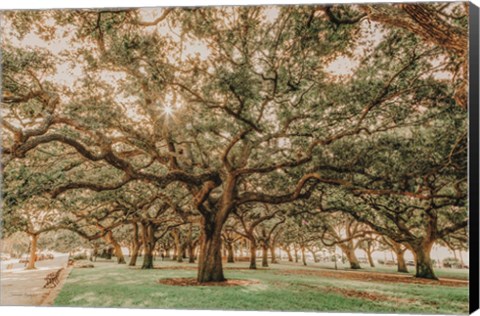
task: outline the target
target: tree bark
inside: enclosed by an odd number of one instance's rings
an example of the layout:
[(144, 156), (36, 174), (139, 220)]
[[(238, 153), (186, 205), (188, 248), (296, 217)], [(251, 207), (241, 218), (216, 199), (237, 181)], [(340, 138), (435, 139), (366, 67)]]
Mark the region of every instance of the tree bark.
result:
[(155, 244), (156, 242), (154, 234), (154, 228), (152, 224), (143, 224), (142, 227), (142, 237), (143, 241), (144, 249), (143, 263), (141, 268), (144, 269), (153, 269), (154, 265), (153, 264), (153, 252), (155, 248)]
[(425, 241), (417, 245), (412, 245), (412, 248), (415, 254), (416, 268), (416, 277), (436, 280), (438, 279), (434, 272), (430, 255), (431, 250), (433, 245), (433, 241)]
[(120, 264), (125, 264), (126, 262), (125, 258), (121, 249), (121, 246), (117, 243), (115, 241), (114, 248), (115, 255), (117, 259), (117, 263)]
[(302, 262), (305, 267), (307, 265), (305, 253), (305, 247), (303, 246), (301, 246)]
[(370, 249), (369, 249), (365, 251), (367, 255), (368, 260), (371, 267), (375, 267), (374, 261), (372, 257), (372, 251), (371, 253)]
[(397, 271), (399, 272), (408, 273), (408, 269), (405, 262), (404, 255), (405, 250), (401, 251), (396, 252), (397, 260)]
[(294, 252), (295, 262), (298, 263), (298, 248), (296, 247), (294, 247)]
[(404, 245), (403, 248), (401, 243), (397, 243), (396, 241), (392, 239), (387, 237), (383, 237), (386, 244), (390, 246), (393, 251), (396, 255), (397, 259), (397, 271), (400, 272), (404, 273), (408, 273), (408, 269), (405, 262), (404, 255), (404, 254), (407, 249)]
[(286, 247), (283, 249), (287, 252), (288, 260), (289, 262), (293, 262), (293, 256), (292, 256), (290, 247), (288, 247), (290, 246)]
[(266, 243), (262, 243), (262, 267), (268, 267), (268, 245), (267, 247)]
[(194, 247), (195, 249), (194, 243), (192, 237), (193, 231), (193, 227), (192, 223), (190, 223), (187, 235), (186, 250), (187, 253), (188, 251), (188, 262), (191, 263), (195, 263), (195, 262)]
[(126, 263), (121, 247), (118, 243), (113, 236), (113, 232), (110, 230), (109, 230), (106, 236), (106, 241), (111, 244), (114, 248), (114, 252), (117, 259), (117, 263), (120, 264), (124, 264)]
[(221, 234), (224, 221), (214, 216), (210, 217), (202, 217), (202, 227), (200, 243), (200, 251), (197, 280), (201, 283), (212, 282), (221, 282), (226, 280), (223, 273), (221, 250), (222, 243)]
[(138, 225), (137, 223), (133, 223), (133, 238), (132, 253), (131, 251), (130, 257), (129, 266), (135, 266), (136, 264), (137, 259), (141, 243), (139, 241), (138, 229)]
[(26, 269), (36, 269), (35, 265), (37, 254), (36, 256), (37, 248), (37, 244), (39, 236), (38, 234), (29, 234), (31, 242), (30, 247), (29, 260)]
[(174, 238), (175, 247), (176, 251), (176, 258), (175, 256), (176, 261), (180, 263), (183, 262), (184, 252), (184, 246), (181, 241), (179, 233), (177, 229), (172, 230), (172, 234)]
[(141, 268), (144, 269), (153, 269), (153, 252), (151, 248), (150, 250), (148, 246), (146, 247), (145, 248), (145, 252), (143, 258), (143, 263)]
[(256, 252), (257, 248), (256, 245), (256, 241), (251, 239), (250, 242), (250, 264), (249, 269), (256, 269)]
[(182, 263), (183, 261), (183, 256), (184, 258), (183, 254), (184, 250), (183, 248), (184, 248), (182, 244), (180, 247), (179, 255), (178, 253), (177, 256), (177, 261), (178, 263)]
[(135, 244), (132, 250), (132, 251), (129, 263), (128, 265), (131, 266), (136, 266), (136, 262), (138, 257), (139, 249), (140, 248), (138, 244), (138, 243)]
[(227, 251), (227, 262), (230, 263), (234, 263), (234, 254), (233, 243), (231, 242), (225, 242), (225, 244)]
[(275, 253), (275, 243), (272, 242), (270, 246), (271, 259), (271, 263), (274, 264), (278, 263), (277, 257)]
[(195, 263), (195, 250), (194, 252), (195, 248), (194, 246), (191, 242), (188, 246), (188, 251), (189, 263)]
[(355, 254), (355, 249), (352, 247), (348, 245), (340, 245), (341, 248), (346, 257), (350, 264), (350, 268), (353, 269), (361, 269), (361, 267), (357, 258)]

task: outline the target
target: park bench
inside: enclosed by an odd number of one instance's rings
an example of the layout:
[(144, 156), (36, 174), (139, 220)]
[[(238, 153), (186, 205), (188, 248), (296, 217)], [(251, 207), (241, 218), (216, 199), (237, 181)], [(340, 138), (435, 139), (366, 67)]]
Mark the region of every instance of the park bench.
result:
[(52, 286), (55, 287), (58, 285), (59, 279), (60, 274), (63, 269), (63, 267), (55, 272), (49, 273), (45, 278), (46, 284), (45, 282), (44, 288), (46, 288), (50, 286), (50, 285), (54, 285)]

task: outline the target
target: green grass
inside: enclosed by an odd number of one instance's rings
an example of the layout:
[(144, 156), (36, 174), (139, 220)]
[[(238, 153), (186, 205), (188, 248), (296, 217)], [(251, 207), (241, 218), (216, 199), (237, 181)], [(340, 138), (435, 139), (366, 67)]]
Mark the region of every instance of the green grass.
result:
[[(455, 279), (468, 280), (469, 274), (469, 269), (439, 268), (435, 268), (434, 270), (437, 277), (442, 278), (450, 278)], [(371, 268), (368, 264), (363, 263), (361, 266), (363, 271), (379, 272), (383, 273), (404, 274), (397, 272), (397, 265), (392, 266), (382, 265), (377, 264), (375, 268)], [(309, 263), (308, 267), (322, 268), (329, 269), (334, 269), (334, 263)], [(343, 270), (350, 270), (348, 263), (344, 264), (339, 263), (337, 266), (338, 269)], [(415, 266), (408, 266), (409, 274), (415, 275)]]
[[(278, 274), (279, 270), (294, 269), (321, 269), (317, 267), (307, 267), (291, 264), (277, 264), (266, 270), (225, 270), (226, 278), (256, 280), (261, 283), (246, 286), (224, 287), (214, 286), (198, 287), (186, 287), (162, 285), (157, 282), (160, 278), (185, 277), (196, 277), (196, 271), (191, 269), (195, 265), (156, 261), (161, 269), (143, 270), (109, 262), (96, 262), (94, 269), (73, 269), (54, 304), (56, 306), (115, 307), (137, 307), (191, 309), (305, 311), (417, 313), (468, 314), (468, 288), (398, 283), (381, 283), (338, 278), (317, 277), (310, 275), (292, 275)], [(379, 299), (353, 297), (340, 293), (341, 290), (365, 292), (369, 295), (378, 295)], [(246, 267), (247, 263), (226, 264), (226, 267)], [(179, 266), (191, 268), (178, 270)]]

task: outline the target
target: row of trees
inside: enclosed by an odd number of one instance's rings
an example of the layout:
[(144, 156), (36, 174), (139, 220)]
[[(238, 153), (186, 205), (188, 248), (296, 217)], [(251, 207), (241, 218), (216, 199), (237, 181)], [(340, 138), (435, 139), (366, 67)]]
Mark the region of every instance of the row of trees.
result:
[[(133, 255), (143, 246), (145, 253), (143, 268), (153, 267), (152, 253), (159, 241), (172, 236), (178, 253), (199, 246), (198, 282), (225, 281), (222, 265), (222, 243), (229, 249), (240, 237), (249, 241), (252, 258), (257, 247), (267, 250), (278, 236), (300, 246), (302, 253), (312, 241), (328, 247), (338, 244), (352, 263), (354, 255), (351, 250), (360, 239), (376, 235), (398, 248), (408, 247), (415, 255), (417, 277), (435, 278), (429, 254), (434, 243), (440, 241), (465, 245), (467, 222), (467, 174), (466, 51), (468, 8), (460, 4), (442, 4), (346, 6), (227, 7), (150, 10), (92, 10), (3, 12), (9, 32), (4, 32), (2, 97), (3, 129), (2, 175), (5, 184), (3, 228), (6, 233), (21, 229), (32, 235), (32, 246), (39, 234), (52, 230), (68, 229), (91, 241), (101, 238), (113, 245), (121, 262), (120, 248), (112, 231), (128, 230), (133, 242)], [(341, 76), (327, 68), (340, 57), (353, 66), (350, 74)], [(24, 43), (33, 37), (36, 47)], [(335, 228), (345, 225), (341, 233)], [(441, 40), (448, 33), (449, 41)]]
[[(397, 264), (397, 272), (408, 272), (407, 264), (404, 257), (405, 251), (413, 249), (407, 244), (401, 244), (342, 214), (338, 214), (334, 219), (320, 215), (296, 214), (287, 219), (283, 212), (266, 213), (260, 209), (240, 217), (236, 214), (229, 220), (222, 234), (222, 258), (224, 262), (250, 261), (249, 269), (256, 269), (260, 250), (261, 267), (268, 267), (269, 263), (278, 263), (281, 257), (291, 262), (300, 262), (305, 266), (310, 259), (314, 262), (335, 262), (335, 268), (340, 259), (347, 262), (351, 269), (361, 269), (361, 261), (357, 257), (359, 250), (364, 252), (365, 263), (372, 267), (377, 266), (372, 254), (376, 252), (389, 252), (388, 261), (386, 256), (379, 263)], [(163, 234), (156, 233), (155, 239), (151, 238), (149, 225), (145, 225), (145, 221), (132, 219), (126, 221), (121, 225), (113, 228), (109, 225), (111, 219), (104, 217), (88, 227), (79, 228), (72, 225), (66, 231), (59, 226), (54, 230), (36, 234), (35, 243), (24, 238), (21, 233), (15, 233), (3, 243), (3, 251), (13, 253), (18, 257), (25, 252), (29, 253), (29, 268), (35, 268), (35, 254), (40, 248), (69, 253), (79, 253), (79, 258), (86, 258), (85, 248), (90, 248), (89, 255), (92, 261), (98, 257), (110, 258), (114, 255), (118, 263), (136, 266), (138, 259), (142, 257), (141, 268), (152, 269), (155, 256), (181, 262), (195, 263), (198, 257), (200, 231), (198, 226), (188, 221), (172, 226), (167, 226)], [(464, 243), (445, 239), (436, 241), (438, 244), (449, 248), (458, 264), (464, 265), (461, 251), (467, 250)], [(103, 236), (95, 235), (89, 236), (86, 231), (95, 232), (100, 229)], [(129, 262), (125, 261), (123, 249), (128, 248)], [(342, 256), (338, 256), (337, 249), (341, 250)], [(78, 234), (86, 238), (76, 238)]]

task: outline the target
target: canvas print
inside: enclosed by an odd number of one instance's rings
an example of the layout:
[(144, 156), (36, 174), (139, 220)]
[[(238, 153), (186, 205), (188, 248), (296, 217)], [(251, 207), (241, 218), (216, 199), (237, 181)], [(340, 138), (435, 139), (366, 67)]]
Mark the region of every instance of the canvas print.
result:
[(26, 10), (1, 11), (1, 88), (2, 134), (1, 305), (10, 305), (280, 311), (464, 314), (469, 313), (469, 276), (470, 266), (468, 198), (468, 108), (479, 104), (469, 104), (469, 18), (471, 5), (467, 2), (333, 4)]

